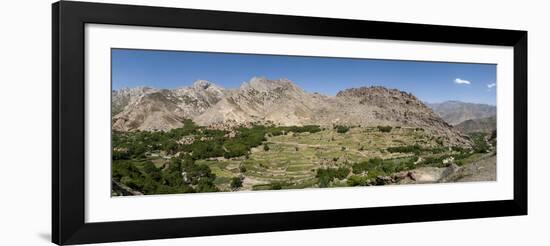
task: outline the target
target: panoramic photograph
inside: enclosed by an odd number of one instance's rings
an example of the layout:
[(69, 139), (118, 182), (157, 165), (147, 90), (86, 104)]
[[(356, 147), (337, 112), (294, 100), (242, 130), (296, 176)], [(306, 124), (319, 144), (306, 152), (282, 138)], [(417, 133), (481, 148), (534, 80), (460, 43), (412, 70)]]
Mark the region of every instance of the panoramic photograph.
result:
[(111, 49), (111, 159), (111, 196), (126, 196), (215, 192), (229, 192), (324, 188), (402, 185), (496, 181), (496, 83), (496, 64), (462, 63), (277, 55), (127, 49)]

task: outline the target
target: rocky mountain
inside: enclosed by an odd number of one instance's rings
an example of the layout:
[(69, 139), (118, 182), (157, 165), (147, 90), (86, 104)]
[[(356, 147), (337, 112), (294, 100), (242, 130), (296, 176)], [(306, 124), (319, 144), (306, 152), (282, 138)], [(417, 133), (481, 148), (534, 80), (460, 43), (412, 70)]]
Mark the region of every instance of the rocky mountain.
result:
[(218, 103), (204, 112), (203, 114), (194, 119), (199, 125), (207, 125), (231, 122), (237, 123), (256, 122), (271, 122), (282, 125), (300, 125), (312, 122), (313, 117), (316, 112), (316, 100), (289, 80), (285, 79), (273, 80), (269, 80), (265, 78), (252, 78), (249, 82), (245, 82), (238, 89), (232, 90), (227, 90), (224, 98)]
[(136, 88), (125, 88), (118, 90), (113, 90), (111, 98), (112, 104), (112, 112), (111, 112), (113, 116), (123, 111), (126, 106), (130, 104), (134, 104), (137, 99), (141, 96), (150, 93), (159, 91), (159, 90), (146, 87), (138, 87)]
[(163, 90), (147, 88), (125, 89), (118, 91), (114, 91), (112, 95), (112, 112), (116, 113), (113, 117), (112, 128), (119, 131), (142, 130), (163, 130), (181, 127), (184, 119), (193, 119), (220, 101), (224, 96), (224, 90), (208, 81), (200, 80), (195, 82), (192, 86), (170, 90), (164, 89)]
[(450, 124), (455, 125), (467, 120), (473, 119), (477, 119), (489, 117), (496, 116), (496, 107), (491, 105), (483, 104), (467, 103), (459, 101), (447, 101), (440, 103), (428, 103), (427, 105), (434, 111), (441, 116), (441, 118)]
[(409, 93), (382, 87), (365, 87), (349, 89), (339, 92), (335, 97), (306, 92), (288, 79), (271, 80), (257, 76), (236, 89), (223, 89), (207, 81), (197, 81), (192, 86), (171, 90), (162, 90), (146, 88), (140, 88), (113, 92), (113, 112), (118, 112), (113, 117), (113, 130), (121, 131), (144, 130), (164, 130), (181, 127), (184, 119), (191, 119), (202, 126), (231, 126), (252, 123), (266, 123), (287, 126), (313, 124), (325, 126), (338, 125), (350, 125), (373, 126), (385, 125), (421, 128), (440, 137), (446, 142), (457, 144), (470, 144), (468, 140), (413, 95)]
[(369, 126), (382, 125), (415, 127), (419, 127), (424, 129), (436, 136), (440, 136), (446, 141), (448, 140), (453, 143), (466, 143), (461, 134), (455, 130), (428, 107), (412, 94), (394, 89), (389, 89), (382, 87), (364, 87), (360, 88), (348, 89), (338, 93), (336, 97), (344, 107), (335, 109), (341, 113), (335, 113), (335, 115), (340, 115), (343, 122), (350, 122)]
[(464, 121), (454, 126), (456, 129), (463, 133), (472, 133), (477, 132), (492, 133), (495, 129), (496, 131), (496, 117), (491, 117), (476, 119), (472, 119)]

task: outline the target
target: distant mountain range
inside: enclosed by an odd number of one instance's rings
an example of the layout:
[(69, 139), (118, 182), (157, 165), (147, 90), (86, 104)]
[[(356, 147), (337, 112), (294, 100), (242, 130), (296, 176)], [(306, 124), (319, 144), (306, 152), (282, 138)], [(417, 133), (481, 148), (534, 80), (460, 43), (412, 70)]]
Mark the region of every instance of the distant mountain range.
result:
[(456, 129), (464, 133), (472, 133), (476, 132), (491, 133), (495, 130), (496, 130), (496, 117), (493, 116), (491, 117), (476, 119), (472, 119), (464, 121), (454, 126), (455, 128)]
[[(421, 128), (441, 138), (445, 142), (455, 144), (469, 144), (471, 142), (422, 102), (410, 93), (382, 87), (365, 87), (342, 90), (335, 97), (306, 92), (288, 79), (271, 80), (261, 77), (256, 77), (234, 89), (224, 89), (210, 82), (202, 80), (196, 81), (192, 86), (175, 89), (135, 88), (112, 91), (112, 130), (121, 131), (143, 130), (147, 131), (166, 130), (182, 127), (185, 119), (191, 119), (199, 125), (214, 127), (227, 127), (253, 123), (282, 125), (286, 126), (314, 124), (323, 126), (344, 125), (378, 126), (383, 125)], [(444, 104), (435, 108), (446, 110), (452, 108)], [(480, 116), (476, 111), (466, 115)], [(457, 116), (457, 120), (467, 118), (470, 116)]]
[(458, 101), (447, 101), (440, 103), (428, 103), (426, 104), (444, 120), (448, 123), (452, 125), (456, 125), (465, 121), (485, 118), (492, 117), (496, 117), (496, 106), (489, 105), (485, 104), (481, 104), (469, 103)]

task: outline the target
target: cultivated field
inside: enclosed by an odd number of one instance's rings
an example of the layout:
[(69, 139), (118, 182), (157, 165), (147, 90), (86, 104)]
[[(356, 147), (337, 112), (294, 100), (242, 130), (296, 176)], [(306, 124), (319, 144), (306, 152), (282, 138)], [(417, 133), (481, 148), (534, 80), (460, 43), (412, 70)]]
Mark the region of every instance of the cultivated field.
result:
[[(308, 126), (285, 127), (269, 126), (255, 126), (225, 130), (213, 130), (188, 123), (188, 127), (165, 132), (151, 132), (115, 133), (113, 149), (113, 184), (115, 188), (112, 195), (203, 192), (259, 190), (298, 189), (303, 188), (384, 185), (394, 184), (494, 180), (495, 168), (494, 148), (495, 140), (486, 134), (473, 134), (469, 137), (472, 143), (470, 147), (444, 145), (444, 141), (420, 128), (391, 127), (387, 126), (367, 127), (334, 126), (330, 127)], [(475, 176), (484, 167), (487, 171), (481, 176)]]
[[(366, 162), (374, 158), (384, 159), (385, 165), (392, 165), (396, 167), (395, 172), (413, 169), (424, 166), (432, 166), (440, 168), (446, 166), (443, 161), (446, 157), (460, 155), (462, 150), (454, 150), (439, 145), (437, 139), (430, 136), (420, 129), (410, 128), (394, 128), (389, 132), (382, 132), (376, 127), (367, 128), (355, 127), (344, 133), (338, 133), (336, 129), (327, 129), (314, 133), (289, 133), (281, 136), (267, 137), (267, 141), (262, 145), (251, 149), (250, 153), (247, 157), (227, 159), (223, 158), (215, 158), (197, 161), (197, 163), (208, 165), (217, 177), (215, 183), (222, 190), (231, 190), (230, 183), (232, 177), (243, 177), (243, 185), (241, 190), (285, 189), (319, 187), (318, 169), (329, 169), (346, 168), (350, 170), (349, 174), (343, 179), (333, 179), (328, 186), (348, 186), (347, 179), (352, 176), (368, 176), (368, 172), (354, 174), (352, 164)], [(422, 149), (419, 153), (409, 152), (387, 151), (393, 147), (405, 147), (407, 146), (418, 146)], [(471, 163), (479, 159), (480, 154), (465, 155), (460, 165)], [(247, 171), (241, 172), (242, 166)], [(472, 150), (464, 150), (467, 154)], [(269, 146), (264, 151), (264, 145)], [(383, 173), (388, 176), (393, 173)], [(448, 164), (452, 164), (449, 158)]]

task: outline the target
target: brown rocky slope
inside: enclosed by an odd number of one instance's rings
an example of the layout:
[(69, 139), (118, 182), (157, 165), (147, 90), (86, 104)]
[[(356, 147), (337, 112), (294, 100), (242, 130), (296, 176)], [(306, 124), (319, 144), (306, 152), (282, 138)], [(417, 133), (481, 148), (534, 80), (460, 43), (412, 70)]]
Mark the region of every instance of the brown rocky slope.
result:
[(382, 87), (365, 87), (349, 89), (339, 92), (335, 97), (306, 92), (288, 79), (271, 80), (257, 76), (236, 89), (224, 89), (206, 81), (197, 81), (192, 86), (170, 90), (148, 89), (140, 88), (113, 92), (113, 112), (117, 112), (113, 117), (113, 130), (122, 131), (145, 130), (167, 130), (183, 126), (183, 119), (191, 119), (200, 125), (207, 126), (225, 125), (230, 126), (252, 123), (284, 125), (301, 125), (314, 124), (323, 126), (342, 125), (378, 126), (383, 125), (422, 128), (448, 144), (469, 145), (470, 141), (443, 120), (427, 106), (410, 93)]

